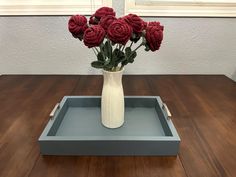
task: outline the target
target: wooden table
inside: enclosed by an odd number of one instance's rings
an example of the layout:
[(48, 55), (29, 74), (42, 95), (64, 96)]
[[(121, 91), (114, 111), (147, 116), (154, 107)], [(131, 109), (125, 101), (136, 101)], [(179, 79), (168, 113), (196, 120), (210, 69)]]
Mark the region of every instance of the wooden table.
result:
[(123, 83), (125, 95), (159, 95), (167, 104), (173, 115), (172, 119), (182, 140), (179, 155), (175, 157), (136, 157), (132, 156), (124, 157), (94, 157), (85, 156), (81, 157), (71, 156), (41, 156), (39, 150), (37, 140), (45, 126), (49, 118), (49, 114), (56, 102), (59, 102), (64, 95), (100, 95), (102, 87), (102, 76), (25, 76), (14, 75), (10, 76), (0, 76), (0, 177), (114, 177), (183, 177), (236, 177), (236, 83), (224, 76), (124, 76)]

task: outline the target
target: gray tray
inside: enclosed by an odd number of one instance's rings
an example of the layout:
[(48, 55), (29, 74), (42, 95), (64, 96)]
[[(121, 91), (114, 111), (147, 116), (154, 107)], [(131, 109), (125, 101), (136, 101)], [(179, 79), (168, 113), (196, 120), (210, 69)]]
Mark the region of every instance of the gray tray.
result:
[(51, 118), (46, 126), (39, 139), (40, 150), (43, 155), (177, 155), (179, 148), (180, 139), (176, 130), (171, 120), (168, 116), (168, 109), (158, 96), (125, 96), (125, 122), (122, 127), (115, 129), (110, 129), (105, 127), (101, 124), (100, 115), (101, 97), (97, 96), (65, 96), (59, 104), (57, 104), (51, 114)]

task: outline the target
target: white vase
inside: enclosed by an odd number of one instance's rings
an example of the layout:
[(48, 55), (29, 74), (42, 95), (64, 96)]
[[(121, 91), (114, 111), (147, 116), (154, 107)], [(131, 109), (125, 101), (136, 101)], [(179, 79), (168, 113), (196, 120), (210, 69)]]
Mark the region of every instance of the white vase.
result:
[(124, 121), (124, 95), (122, 83), (122, 78), (123, 70), (114, 72), (111, 72), (103, 70), (103, 85), (101, 103), (101, 115), (102, 123), (105, 127), (110, 128), (117, 128), (123, 125)]

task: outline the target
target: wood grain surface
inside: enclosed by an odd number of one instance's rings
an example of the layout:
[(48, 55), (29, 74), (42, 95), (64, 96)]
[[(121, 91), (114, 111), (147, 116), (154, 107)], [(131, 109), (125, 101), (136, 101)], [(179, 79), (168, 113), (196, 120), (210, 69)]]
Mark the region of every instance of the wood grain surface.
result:
[(180, 151), (178, 157), (160, 157), (130, 156), (126, 157), (68, 156), (41, 156), (37, 140), (48, 121), (49, 115), (55, 104), (61, 100), (64, 95), (101, 95), (102, 85), (102, 76), (42, 76), (4, 75), (0, 77), (0, 177), (236, 177), (236, 83), (224, 76), (219, 75), (211, 76), (197, 75), (199, 76), (178, 75), (169, 76), (147, 75), (127, 75), (123, 77), (123, 85), (125, 95), (159, 95), (168, 106), (172, 114), (172, 119), (181, 138)]

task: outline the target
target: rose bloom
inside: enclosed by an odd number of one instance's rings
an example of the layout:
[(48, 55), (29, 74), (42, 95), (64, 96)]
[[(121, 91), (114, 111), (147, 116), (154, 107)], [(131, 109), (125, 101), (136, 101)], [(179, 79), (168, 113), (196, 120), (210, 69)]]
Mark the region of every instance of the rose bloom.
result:
[(100, 18), (101, 18), (108, 15), (115, 16), (116, 15), (113, 9), (114, 8), (106, 7), (102, 7), (98, 9), (95, 13), (96, 14), (94, 14), (97, 19), (100, 20)]
[(122, 19), (126, 21), (133, 29), (133, 32), (138, 34), (141, 33), (144, 28), (144, 22), (140, 17), (135, 14), (129, 14), (125, 16), (122, 18)]
[(148, 25), (148, 23), (144, 21), (143, 22), (143, 28), (146, 29)]
[(75, 38), (79, 38), (81, 41), (84, 31), (88, 28), (87, 21), (87, 20), (85, 16), (77, 15), (72, 16), (69, 20), (68, 25), (69, 32), (70, 31)]
[(99, 46), (102, 42), (105, 36), (105, 30), (99, 25), (95, 25), (91, 27), (86, 29), (84, 33), (84, 37), (83, 35), (84, 40), (84, 44), (88, 47), (90, 48), (93, 47)]
[(125, 45), (130, 38), (132, 33), (132, 29), (125, 21), (121, 20), (117, 20), (115, 21), (108, 27), (107, 34), (108, 37), (112, 42), (121, 44)]
[(159, 49), (162, 41), (163, 39), (163, 30), (159, 27), (161, 26), (152, 26), (148, 25), (146, 29), (146, 34), (145, 39), (146, 37), (147, 44), (151, 50), (151, 51), (155, 51)]
[(94, 13), (90, 18), (89, 21), (90, 26), (91, 25), (95, 25), (98, 24), (97, 18), (96, 20)]
[(164, 26), (162, 26), (161, 27), (160, 22), (157, 22), (153, 21), (155, 22), (150, 22), (149, 21), (148, 26), (155, 26), (159, 27), (162, 31), (164, 30)]
[(99, 24), (103, 27), (106, 32), (108, 28), (116, 19), (117, 21), (116, 17), (109, 15), (107, 16), (105, 16), (101, 18)]

